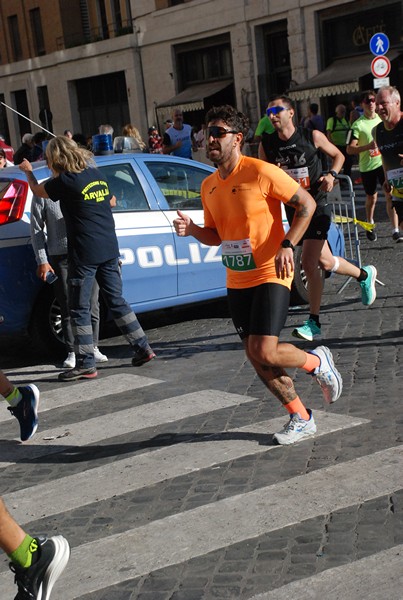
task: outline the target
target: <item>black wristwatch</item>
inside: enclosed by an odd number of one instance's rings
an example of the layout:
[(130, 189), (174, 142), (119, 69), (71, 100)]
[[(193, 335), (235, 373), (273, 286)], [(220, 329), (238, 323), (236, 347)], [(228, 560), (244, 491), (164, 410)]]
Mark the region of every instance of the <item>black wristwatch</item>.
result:
[(332, 170), (330, 170), (329, 173), (330, 174), (335, 178), (337, 178), (338, 174), (336, 171)]
[(281, 246), (284, 248), (291, 248), (294, 252), (295, 248), (294, 246), (289, 239), (285, 239), (281, 242)]

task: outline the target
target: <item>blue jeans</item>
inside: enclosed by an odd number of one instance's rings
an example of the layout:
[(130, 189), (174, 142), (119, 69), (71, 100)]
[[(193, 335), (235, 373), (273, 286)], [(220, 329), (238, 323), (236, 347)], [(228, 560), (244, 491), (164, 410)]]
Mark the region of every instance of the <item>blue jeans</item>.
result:
[(78, 367), (87, 368), (95, 366), (91, 319), (90, 301), (95, 278), (98, 283), (101, 292), (115, 322), (135, 352), (140, 350), (149, 348), (148, 340), (135, 314), (122, 296), (122, 281), (117, 257), (98, 265), (79, 265), (69, 264), (69, 294), (70, 314), (74, 339), (74, 346)]

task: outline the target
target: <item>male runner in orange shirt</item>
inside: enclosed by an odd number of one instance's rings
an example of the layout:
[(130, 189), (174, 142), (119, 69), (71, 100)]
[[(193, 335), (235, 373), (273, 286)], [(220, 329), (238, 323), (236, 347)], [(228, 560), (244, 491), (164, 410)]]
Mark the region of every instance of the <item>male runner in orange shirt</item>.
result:
[[(334, 365), (330, 349), (321, 346), (307, 353), (288, 343), (279, 343), (279, 336), (287, 317), (290, 289), (294, 270), (293, 249), (306, 231), (316, 205), (311, 195), (278, 167), (253, 158), (243, 156), (241, 151), (245, 135), (249, 128), (247, 118), (231, 106), (213, 107), (207, 114), (207, 154), (210, 160), (218, 166), (217, 171), (205, 179), (201, 189), (204, 212), (204, 227), (196, 226), (189, 216), (179, 211), (174, 223), (178, 236), (192, 236), (207, 245), (222, 245), (222, 260), (227, 269), (227, 288), (230, 311), (234, 325), (244, 344), (245, 352), (263, 383), (281, 402), (289, 414), (289, 420), (281, 432), (275, 434), (274, 439), (280, 444), (292, 444), (317, 432), (311, 409), (306, 408), (296, 393), (291, 379), (284, 368), (300, 368), (313, 375), (321, 387), (326, 402), (331, 403), (338, 399), (342, 390), (342, 379)], [(295, 207), (295, 217), (285, 238), (282, 224), (281, 201)]]

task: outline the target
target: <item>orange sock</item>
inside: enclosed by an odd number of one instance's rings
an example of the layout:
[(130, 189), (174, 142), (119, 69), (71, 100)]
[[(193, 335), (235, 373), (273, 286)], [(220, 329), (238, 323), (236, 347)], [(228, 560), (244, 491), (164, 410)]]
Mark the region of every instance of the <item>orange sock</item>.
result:
[(299, 413), (300, 417), (305, 420), (309, 420), (310, 416), (300, 398), (297, 396), (294, 400), (284, 405), (287, 411), (291, 414)]
[(315, 355), (310, 353), (306, 353), (306, 361), (302, 368), (303, 369), (309, 373), (311, 372), (320, 365), (320, 361), (319, 357)]

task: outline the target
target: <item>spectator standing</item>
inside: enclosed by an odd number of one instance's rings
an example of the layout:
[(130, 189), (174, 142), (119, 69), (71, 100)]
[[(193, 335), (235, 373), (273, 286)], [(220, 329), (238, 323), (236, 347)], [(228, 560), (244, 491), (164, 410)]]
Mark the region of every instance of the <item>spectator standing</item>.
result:
[(22, 136), (22, 143), (21, 145), (14, 154), (14, 164), (19, 165), (25, 158), (32, 163), (33, 153), (33, 145), (34, 147), (33, 134), (27, 133)]
[(136, 146), (138, 147), (139, 151), (143, 152), (146, 151), (147, 146), (146, 145), (144, 141), (143, 141), (139, 131), (134, 125), (130, 124), (127, 124), (123, 127), (122, 131), (122, 135), (128, 137), (130, 137), (135, 140)]
[(197, 147), (198, 150), (204, 150), (205, 148), (206, 142), (205, 137), (206, 129), (206, 125), (203, 123), (200, 127), (200, 128), (194, 135), (194, 137)]
[[(384, 183), (385, 191), (391, 194), (392, 200), (392, 208), (396, 210), (399, 226), (403, 229), (403, 121), (401, 109), (401, 99), (399, 91), (394, 86), (385, 86), (380, 88), (376, 96), (376, 108), (381, 121), (373, 130), (373, 137), (381, 153), (386, 182)], [(392, 236), (397, 241), (403, 241), (399, 232)]]
[(70, 552), (70, 548), (66, 539), (60, 535), (48, 538), (44, 536), (33, 537), (25, 532), (15, 521), (7, 510), (2, 497), (0, 497), (0, 547), (8, 556), (11, 562), (9, 566), (14, 575), (15, 582), (18, 588), (18, 593), (14, 600), (49, 600), (51, 592), (55, 583), (68, 563)]
[(43, 143), (46, 139), (46, 134), (42, 131), (38, 131), (40, 132), (35, 133), (33, 137), (34, 147), (33, 145), (32, 154), (32, 162), (38, 161), (43, 159), (44, 152), (43, 151)]
[[(31, 217), (30, 222), (32, 247), (34, 251), (37, 264), (37, 277), (45, 282), (48, 272), (54, 273), (57, 277), (53, 284), (55, 295), (60, 307), (62, 331), (67, 355), (62, 367), (73, 369), (76, 365), (76, 359), (74, 351), (74, 337), (71, 324), (68, 295), (68, 243), (65, 223), (59, 202), (50, 202), (44, 198), (34, 197), (31, 206)], [(95, 362), (103, 363), (108, 360), (107, 356), (101, 353), (98, 347), (100, 323), (99, 292), (99, 287), (95, 279), (92, 291), (90, 303)]]
[[(173, 225), (179, 237), (191, 235), (205, 245), (222, 246), (223, 263), (226, 267), (228, 300), (233, 323), (243, 343), (246, 354), (263, 383), (278, 398), (289, 415), (289, 420), (281, 432), (275, 434), (274, 439), (280, 444), (293, 444), (316, 432), (312, 411), (307, 409), (295, 391), (291, 378), (287, 374), (284, 368), (299, 368), (313, 375), (321, 386), (326, 401), (330, 403), (337, 400), (342, 390), (342, 378), (334, 366), (330, 350), (322, 346), (308, 353), (288, 343), (279, 343), (279, 336), (287, 317), (293, 268), (293, 245), (297, 243), (308, 226), (316, 204), (309, 193), (277, 166), (265, 163), (260, 160), (242, 155), (241, 150), (248, 127), (248, 122), (244, 115), (231, 106), (213, 107), (206, 115), (207, 129), (207, 153), (210, 160), (218, 166), (217, 170), (203, 181), (201, 191), (204, 214), (204, 227), (196, 225), (189, 216), (179, 211)], [(281, 203), (288, 203), (296, 208), (295, 218), (286, 236), (282, 224)]]
[(71, 131), (72, 130), (66, 129), (63, 134), (64, 135), (70, 139), (73, 139), (73, 135)]
[(360, 96), (356, 94), (351, 101), (351, 108), (349, 116), (349, 122), (350, 126), (360, 117), (364, 114), (364, 113), (363, 109), (361, 105)]
[(100, 134), (111, 135), (112, 139), (113, 137), (114, 131), (113, 127), (109, 124), (101, 124), (98, 128), (99, 135)]
[(149, 151), (150, 153), (161, 154), (162, 152), (162, 139), (158, 131), (155, 126), (151, 126), (148, 130), (148, 145)]
[[(71, 138), (69, 137), (71, 136), (66, 136), (74, 141), (80, 146), (84, 148), (88, 148), (88, 139), (83, 133), (77, 132), (79, 133), (74, 133)], [(92, 136), (90, 139), (92, 144)]]
[(179, 109), (174, 109), (172, 115), (173, 121), (173, 125), (167, 129), (163, 137), (163, 153), (185, 158), (192, 159), (192, 149), (196, 151), (197, 147), (192, 134), (192, 126), (183, 123), (183, 112)]
[(267, 116), (266, 113), (259, 121), (254, 133), (254, 143), (260, 143), (263, 134), (269, 134), (274, 132), (275, 130), (270, 120)]
[[(303, 237), (302, 252), (302, 264), (307, 278), (310, 315), (301, 327), (295, 328), (292, 335), (310, 341), (321, 335), (320, 311), (323, 288), (322, 270), (333, 272), (356, 279), (361, 287), (362, 304), (369, 305), (376, 299), (375, 281), (377, 272), (374, 266), (368, 266), (361, 269), (341, 257), (333, 256), (327, 241), (327, 237), (331, 221), (331, 206), (328, 201), (327, 195), (333, 188), (335, 178), (343, 164), (343, 155), (327, 138), (323, 133), (295, 126), (293, 120), (295, 110), (293, 101), (286, 96), (275, 96), (269, 104), (267, 112), (276, 130), (273, 134), (263, 136), (259, 151), (259, 158), (281, 166), (286, 171), (303, 187), (309, 190), (316, 203), (316, 209), (311, 222)], [(322, 152), (326, 155), (331, 163), (331, 170), (325, 175), (322, 170)]]
[[(360, 95), (360, 103), (363, 110), (363, 114), (353, 122), (347, 147), (347, 153), (353, 156), (359, 156), (359, 168), (363, 186), (366, 194), (366, 219), (368, 223), (374, 223), (375, 208), (377, 200), (377, 184), (383, 185), (385, 181), (385, 176), (382, 164), (382, 156), (373, 138), (372, 130), (382, 121), (376, 113), (376, 95), (374, 90), (367, 90)], [(393, 228), (392, 236), (398, 241), (403, 241), (403, 234), (400, 234), (398, 224), (397, 215), (391, 204), (390, 194), (387, 194), (387, 212)], [(377, 238), (376, 230), (366, 232), (367, 239), (374, 242)]]
[(317, 130), (325, 134), (325, 122), (322, 116), (318, 112), (320, 107), (315, 103), (311, 103), (308, 108), (308, 116), (305, 121), (304, 126), (308, 129), (313, 130)]
[(336, 106), (335, 115), (327, 120), (326, 129), (326, 133), (329, 140), (338, 148), (345, 158), (343, 169), (343, 174), (351, 178), (351, 171), (353, 162), (351, 156), (347, 154), (346, 147), (347, 141), (347, 137), (349, 130), (349, 124), (345, 117), (346, 113), (346, 108), (344, 104), (340, 104)]
[(0, 169), (2, 169), (8, 166), (12, 166), (11, 163), (9, 163), (7, 159), (5, 150), (1, 147), (0, 148)]
[(164, 125), (165, 131), (170, 128), (173, 124), (173, 123), (172, 119), (168, 119), (164, 121)]
[(97, 375), (95, 362), (90, 310), (90, 299), (95, 278), (98, 283), (106, 303), (116, 323), (129, 343), (133, 351), (132, 366), (140, 366), (156, 357), (135, 314), (122, 296), (122, 282), (119, 263), (119, 249), (111, 207), (112, 198), (104, 175), (97, 169), (91, 153), (64, 136), (58, 136), (50, 140), (46, 150), (46, 159), (53, 174), (52, 178), (39, 185), (32, 171), (32, 164), (25, 160), (19, 168), (26, 173), (31, 190), (36, 196), (60, 202), (61, 208), (66, 224), (68, 244), (69, 294), (70, 314), (75, 341), (76, 367), (59, 375), (60, 381), (73, 381), (79, 379), (94, 379)]

